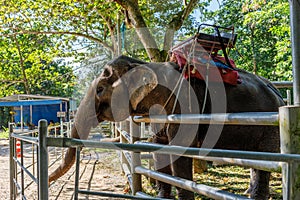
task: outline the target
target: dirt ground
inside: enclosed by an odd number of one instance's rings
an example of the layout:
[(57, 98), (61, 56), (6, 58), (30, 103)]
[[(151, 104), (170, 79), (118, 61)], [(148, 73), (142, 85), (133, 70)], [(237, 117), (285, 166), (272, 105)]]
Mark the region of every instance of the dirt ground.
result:
[(4, 139), (0, 140), (0, 181), (0, 198), (1, 200), (5, 200), (9, 199), (9, 144), (8, 140)]
[[(110, 192), (122, 194), (128, 192), (128, 186), (126, 178), (122, 173), (117, 153), (115, 151), (88, 149), (87, 148), (82, 151), (80, 169), (80, 178), (79, 189), (84, 190), (89, 189), (93, 191)], [(49, 199), (60, 199), (58, 200), (72, 199), (74, 194), (75, 166), (73, 166), (69, 172), (55, 182), (50, 185), (49, 192)], [(9, 199), (9, 140), (0, 140), (0, 200), (5, 200)], [(37, 199), (37, 185), (26, 175), (24, 175), (25, 179), (25, 194), (27, 199)], [(27, 167), (32, 163), (32, 150), (37, 151), (34, 149), (30, 145), (25, 146), (24, 162)], [(79, 194), (79, 199), (88, 199), (92, 200), (97, 199), (118, 199), (109, 197), (90, 196)], [(50, 155), (50, 163), (62, 154), (60, 149), (56, 149), (57, 154), (55, 154), (55, 150), (53, 148)], [(48, 169), (50, 173), (59, 163), (56, 163)], [(33, 173), (33, 168), (29, 166), (29, 170)]]

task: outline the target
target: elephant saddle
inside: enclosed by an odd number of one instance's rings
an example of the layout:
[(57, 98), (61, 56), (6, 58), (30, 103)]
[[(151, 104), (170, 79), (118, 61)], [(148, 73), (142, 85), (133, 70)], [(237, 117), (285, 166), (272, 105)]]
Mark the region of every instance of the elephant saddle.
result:
[[(178, 64), (183, 74), (186, 79), (192, 77), (211, 82), (223, 82), (232, 85), (236, 85), (242, 82), (241, 81), (237, 70), (234, 61), (225, 57), (218, 55), (218, 52), (221, 48), (218, 42), (215, 40), (208, 45), (209, 40), (207, 40), (207, 34), (198, 34), (190, 38), (173, 47), (171, 51), (171, 56), (170, 61), (174, 62)], [(203, 35), (205, 36), (203, 40)]]

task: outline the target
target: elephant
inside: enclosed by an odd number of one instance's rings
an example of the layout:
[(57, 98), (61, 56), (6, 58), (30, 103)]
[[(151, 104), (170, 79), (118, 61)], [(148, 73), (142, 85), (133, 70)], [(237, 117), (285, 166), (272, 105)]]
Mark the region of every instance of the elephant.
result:
[[(91, 128), (96, 126), (103, 121), (120, 121), (132, 116), (153, 116), (157, 114), (167, 115), (172, 114), (226, 113), (249, 112), (277, 112), (279, 107), (284, 105), (284, 101), (277, 90), (268, 80), (241, 69), (237, 69), (242, 83), (235, 85), (230, 85), (225, 83), (209, 82), (194, 78), (183, 80), (179, 66), (172, 62), (147, 62), (122, 55), (108, 62), (99, 77), (94, 80), (79, 106), (71, 133), (71, 138), (87, 139)], [(154, 137), (153, 142), (160, 144), (194, 147), (199, 146), (207, 148), (270, 152), (280, 152), (280, 140), (278, 127), (248, 125), (244, 126), (219, 124), (215, 125), (163, 123), (165, 124), (153, 124)], [(157, 171), (192, 180), (192, 159), (184, 156), (169, 156), (158, 152), (154, 154), (155, 167)], [(248, 191), (253, 199), (269, 199), (269, 186), (270, 172), (253, 169)], [(56, 180), (68, 171), (75, 161), (75, 148), (69, 148), (61, 165), (49, 175), (49, 182)], [(157, 181), (158, 197), (172, 198), (171, 185)], [(194, 193), (177, 187), (178, 199), (194, 199)]]

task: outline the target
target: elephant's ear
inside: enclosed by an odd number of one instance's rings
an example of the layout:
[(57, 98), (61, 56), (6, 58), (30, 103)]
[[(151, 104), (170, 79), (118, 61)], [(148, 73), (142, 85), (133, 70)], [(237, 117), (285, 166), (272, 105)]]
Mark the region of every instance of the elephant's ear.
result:
[(130, 66), (132, 67), (128, 72), (121, 77), (121, 79), (125, 84), (128, 89), (128, 92), (131, 105), (134, 110), (136, 110), (138, 104), (155, 88), (158, 84), (157, 76), (153, 70), (146, 65), (136, 64), (131, 64)]

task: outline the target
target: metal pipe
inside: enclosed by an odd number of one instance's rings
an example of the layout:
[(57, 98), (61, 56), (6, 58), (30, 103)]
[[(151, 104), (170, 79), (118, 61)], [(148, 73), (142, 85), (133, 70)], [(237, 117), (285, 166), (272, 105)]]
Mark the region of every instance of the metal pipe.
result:
[(23, 126), (24, 122), (23, 115), (23, 107), (21, 104), (20, 108), (21, 122), (21, 131), (23, 131)]
[(293, 82), (289, 81), (273, 81), (272, 84), (277, 88), (292, 88), (293, 86)]
[[(17, 158), (12, 159), (15, 161), (22, 170), (22, 171), (26, 172), (27, 175), (37, 184), (38, 184), (38, 179), (35, 177), (34, 176), (27, 168), (26, 166), (25, 168), (24, 164), (23, 166), (21, 162), (17, 160)], [(23, 179), (24, 181), (24, 178)]]
[(21, 151), (21, 160), (20, 164), (21, 168), (21, 197), (24, 198), (24, 155), (23, 146), (24, 148), (23, 142), (21, 139), (20, 141), (21, 147), (20, 145)]
[(11, 137), (22, 140), (23, 141), (34, 144), (38, 144), (38, 138), (36, 137), (27, 136), (23, 136), (18, 134), (13, 133), (12, 132)]
[(172, 199), (160, 198), (156, 198), (142, 192), (138, 192), (137, 191), (136, 196), (141, 198), (144, 199), (161, 200), (170, 200)]
[(77, 147), (76, 150), (76, 161), (75, 176), (74, 194), (74, 200), (78, 200), (79, 186), (79, 172), (80, 168), (79, 170), (80, 166), (80, 147)]
[(10, 200), (12, 200), (16, 199), (16, 190), (14, 182), (15, 174), (15, 164), (14, 160), (15, 144), (14, 140), (16, 140), (12, 137), (13, 131), (13, 124), (11, 123), (9, 123), (9, 143), (10, 147), (9, 156), (10, 163), (9, 161), (10, 175)]
[(149, 200), (158, 200), (162, 198), (147, 198), (130, 195), (122, 194), (117, 194), (105, 192), (99, 192), (83, 190), (79, 190), (79, 193), (89, 195), (94, 195), (106, 197), (120, 198), (128, 199), (132, 199)]
[(124, 173), (128, 180), (130, 186), (132, 189), (132, 176), (129, 168), (127, 163), (122, 163), (122, 166), (121, 164)]
[(290, 4), (290, 21), (291, 33), (292, 53), (293, 74), (293, 81), (294, 101), (294, 105), (300, 105), (300, 5), (299, 0), (289, 0)]
[(130, 152), (126, 151), (121, 153), (125, 154), (124, 155), (127, 161), (127, 163), (131, 164), (132, 162), (132, 157)]
[(125, 139), (128, 141), (125, 143), (131, 143), (131, 137), (129, 133), (123, 130), (119, 130), (120, 133), (124, 138)]
[(243, 199), (249, 199), (249, 198), (238, 195), (233, 194), (222, 190), (205, 185), (201, 184), (196, 184), (195, 182), (185, 179), (179, 177), (175, 177), (170, 175), (161, 173), (151, 170), (145, 168), (141, 166), (137, 166), (135, 169), (136, 172), (146, 176), (175, 186), (178, 187), (204, 195), (210, 198), (223, 200), (224, 199), (230, 200)]
[(229, 113), (207, 114), (183, 114), (161, 115), (155, 115), (148, 117), (136, 116), (132, 119), (136, 122), (157, 123), (172, 123), (195, 124), (214, 124), (237, 125), (261, 125), (278, 126), (279, 122), (278, 121), (278, 112), (246, 112), (244, 113)]
[(153, 155), (148, 153), (149, 154), (141, 154), (141, 159), (149, 160), (153, 159)]
[(210, 161), (214, 162), (218, 165), (227, 164), (229, 164), (253, 168), (260, 170), (272, 172), (281, 172), (281, 167), (282, 163), (278, 162), (265, 161), (261, 160), (259, 161), (255, 160), (243, 159), (223, 158), (219, 158), (204, 156), (195, 156), (193, 157), (202, 160)]
[(39, 139), (38, 152), (38, 156), (39, 164), (38, 162), (39, 168), (39, 178), (38, 176), (39, 184), (39, 188), (38, 193), (39, 199), (43, 200), (47, 200), (48, 198), (48, 157), (47, 144), (46, 146), (47, 141), (46, 138), (47, 134), (47, 130), (48, 124), (47, 126), (47, 121), (42, 119), (43, 120), (39, 120)]
[(139, 152), (154, 152), (164, 154), (168, 154), (186, 156), (184, 155), (201, 156), (221, 157), (236, 158), (258, 160), (266, 160), (268, 157), (268, 161), (287, 162), (300, 162), (300, 155), (296, 154), (285, 154), (265, 152), (240, 151), (234, 150), (212, 149), (200, 148), (186, 147), (171, 145), (163, 145), (152, 143), (147, 143), (137, 142), (134, 144), (125, 144), (113, 142), (101, 142), (75, 139), (71, 138), (47, 138), (47, 146), (68, 147), (78, 147), (76, 146), (85, 147), (101, 148), (112, 149), (119, 149), (132, 151)]

